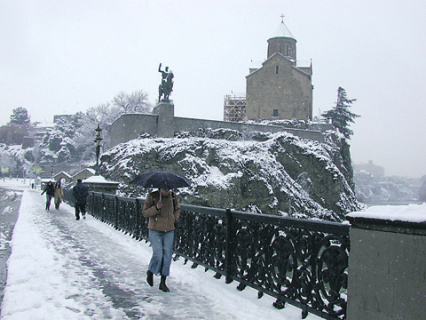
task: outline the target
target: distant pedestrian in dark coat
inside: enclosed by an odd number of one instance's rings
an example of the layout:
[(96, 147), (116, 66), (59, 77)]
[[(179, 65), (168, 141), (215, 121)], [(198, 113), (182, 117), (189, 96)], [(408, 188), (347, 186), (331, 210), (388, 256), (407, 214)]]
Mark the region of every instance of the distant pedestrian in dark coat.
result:
[(61, 186), (61, 182), (59, 181), (58, 180), (55, 184), (54, 189), (54, 199), (55, 207), (58, 211), (61, 202), (62, 202), (63, 195), (63, 191)]
[(42, 196), (45, 192), (46, 194), (46, 205), (45, 210), (50, 210), (50, 206), (51, 200), (54, 196), (54, 187), (53, 182), (49, 181), (44, 189), (44, 190), (41, 194)]
[(75, 210), (76, 220), (80, 220), (80, 212), (82, 213), (84, 220), (86, 217), (86, 204), (87, 198), (89, 194), (87, 186), (83, 184), (81, 179), (78, 179), (77, 182), (76, 186), (73, 187), (72, 191), (75, 201)]

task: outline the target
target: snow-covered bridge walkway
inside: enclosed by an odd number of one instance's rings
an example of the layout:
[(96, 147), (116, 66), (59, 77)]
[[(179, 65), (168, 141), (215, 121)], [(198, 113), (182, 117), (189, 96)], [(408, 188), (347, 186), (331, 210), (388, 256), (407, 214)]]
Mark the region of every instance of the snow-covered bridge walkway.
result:
[[(11, 240), (12, 253), (8, 262), (8, 275), (1, 313), (1, 320), (94, 319), (255, 319), (282, 319), (287, 320), (300, 319), (301, 311), (289, 305), (283, 310), (277, 310), (272, 306), (273, 298), (266, 296), (258, 300), (256, 291), (250, 289), (240, 292), (236, 289), (237, 283), (225, 284), (224, 278), (216, 280), (212, 271), (205, 272), (204, 268), (193, 269), (181, 259), (172, 263), (171, 272), (168, 282), (171, 293), (164, 293), (158, 289), (158, 277), (153, 287), (149, 287), (145, 281), (145, 273), (151, 254), (151, 249), (147, 243), (137, 241), (90, 216), (85, 220), (75, 221), (73, 208), (63, 203), (59, 210), (44, 211), (45, 196), (40, 196), (40, 191), (25, 187), (19, 212), (19, 217)], [(309, 315), (308, 319), (320, 319), (313, 315)]]

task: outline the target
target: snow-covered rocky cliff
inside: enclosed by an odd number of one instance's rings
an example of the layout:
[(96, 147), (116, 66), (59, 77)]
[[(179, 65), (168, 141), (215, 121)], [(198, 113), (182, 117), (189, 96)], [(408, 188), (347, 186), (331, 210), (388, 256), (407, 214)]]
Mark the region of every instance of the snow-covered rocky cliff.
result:
[(359, 206), (353, 191), (352, 178), (352, 168), (346, 168), (348, 162), (342, 154), (342, 142), (337, 134), (330, 132), (326, 134), (326, 143), (304, 140), (285, 132), (274, 134), (254, 133), (249, 138), (237, 131), (220, 129), (214, 130), (201, 130), (196, 137), (184, 132), (177, 137), (165, 139), (146, 137), (119, 144), (102, 155), (101, 174), (109, 179), (122, 182), (120, 189), (121, 194), (132, 196), (144, 196), (147, 191), (127, 185), (137, 174), (157, 170), (174, 172), (185, 176), (194, 182), (193, 187), (180, 189), (179, 194), (181, 202), (190, 204), (296, 217), (313, 218), (335, 221), (344, 220), (345, 213), (357, 210)]

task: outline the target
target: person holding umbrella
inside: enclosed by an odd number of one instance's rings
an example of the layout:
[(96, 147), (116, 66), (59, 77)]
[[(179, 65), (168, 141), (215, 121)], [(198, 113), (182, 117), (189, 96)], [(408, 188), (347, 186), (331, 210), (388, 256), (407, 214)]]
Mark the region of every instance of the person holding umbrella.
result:
[(153, 276), (160, 274), (161, 278), (159, 289), (165, 292), (170, 291), (166, 284), (166, 278), (169, 276), (173, 250), (175, 223), (179, 220), (181, 210), (179, 204), (176, 194), (170, 190), (176, 188), (189, 187), (193, 182), (185, 177), (170, 172), (156, 171), (141, 174), (135, 177), (130, 183), (146, 188), (159, 188), (158, 191), (151, 192), (147, 197), (142, 210), (143, 216), (148, 218), (149, 239), (151, 243), (153, 254), (149, 264), (146, 278), (149, 285), (153, 287)]
[(142, 212), (143, 216), (149, 218), (148, 226), (149, 232), (149, 239), (152, 247), (153, 253), (152, 257), (150, 261), (147, 273), (147, 282), (152, 287), (154, 283), (153, 280), (153, 275), (161, 274), (161, 280), (159, 289), (165, 292), (170, 291), (166, 284), (166, 279), (170, 272), (173, 250), (175, 223), (179, 218), (180, 214), (180, 209), (176, 194), (168, 189), (159, 189), (158, 191), (152, 192), (147, 196)]

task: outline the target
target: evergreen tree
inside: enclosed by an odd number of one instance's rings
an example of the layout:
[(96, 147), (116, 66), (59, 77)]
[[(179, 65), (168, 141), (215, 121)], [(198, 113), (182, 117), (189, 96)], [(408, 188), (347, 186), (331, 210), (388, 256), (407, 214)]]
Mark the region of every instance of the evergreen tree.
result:
[(331, 122), (334, 127), (342, 134), (343, 134), (346, 139), (350, 139), (350, 136), (353, 135), (353, 131), (349, 127), (350, 123), (354, 123), (354, 119), (360, 116), (353, 113), (349, 111), (349, 108), (356, 99), (348, 99), (345, 89), (339, 86), (338, 91), (337, 102), (334, 108), (323, 113), (322, 116)]
[(30, 124), (30, 117), (26, 108), (20, 107), (13, 109), (12, 114), (10, 117), (10, 123), (15, 124), (21, 125), (25, 125), (26, 126)]

